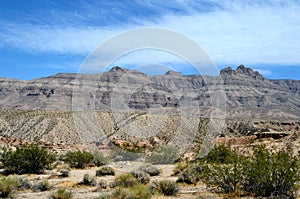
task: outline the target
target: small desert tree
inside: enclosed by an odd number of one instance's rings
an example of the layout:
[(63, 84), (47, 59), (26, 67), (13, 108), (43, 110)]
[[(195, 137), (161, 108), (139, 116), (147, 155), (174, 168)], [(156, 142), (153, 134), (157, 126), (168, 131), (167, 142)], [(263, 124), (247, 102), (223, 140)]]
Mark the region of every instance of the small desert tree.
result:
[(14, 151), (8, 148), (3, 148), (3, 151), (0, 156), (0, 160), (2, 164), (2, 166), (5, 170), (7, 173), (24, 174), (35, 173), (39, 173), (43, 172), (44, 169), (49, 168), (51, 164), (55, 161), (55, 156), (46, 149), (38, 146), (36, 145), (30, 145), (28, 146), (21, 146), (19, 147)]
[(78, 150), (76, 151), (70, 151), (66, 154), (64, 159), (70, 166), (70, 167), (82, 169), (86, 167), (87, 165), (92, 163), (93, 159), (94, 159), (92, 154), (86, 151), (82, 151)]
[(300, 180), (300, 172), (299, 174), (300, 166), (299, 157), (295, 156), (290, 152), (283, 150), (275, 153), (268, 150), (262, 145), (255, 149), (252, 159), (246, 164), (244, 164), (244, 169), (245, 177), (246, 181), (244, 186), (247, 191), (252, 192), (259, 196), (280, 196), (278, 197), (287, 196), (294, 199), (295, 183)]

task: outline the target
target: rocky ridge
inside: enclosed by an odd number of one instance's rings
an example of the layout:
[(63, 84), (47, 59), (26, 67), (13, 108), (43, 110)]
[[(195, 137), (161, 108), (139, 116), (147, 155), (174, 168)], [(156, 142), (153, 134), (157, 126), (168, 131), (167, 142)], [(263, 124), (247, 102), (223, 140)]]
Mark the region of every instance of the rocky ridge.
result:
[[(296, 80), (271, 80), (264, 77), (256, 71), (241, 65), (235, 70), (231, 68), (226, 68), (221, 71), (219, 76), (211, 76), (191, 75), (185, 76), (177, 72), (169, 71), (164, 76), (149, 76), (138, 71), (124, 69), (119, 67), (116, 67), (107, 72), (92, 75), (80, 74), (59, 74), (29, 81), (0, 78), (0, 109), (47, 110), (84, 110), (117, 111), (137, 110), (158, 112), (162, 110), (169, 111), (169, 109), (181, 111), (187, 106), (190, 113), (197, 108), (198, 112), (194, 114), (199, 116), (206, 117), (210, 116), (211, 109), (216, 107), (220, 109), (224, 112), (226, 107), (226, 116), (232, 118), (254, 118), (299, 119), (300, 115), (300, 81)], [(221, 98), (222, 102), (214, 105), (217, 96)]]

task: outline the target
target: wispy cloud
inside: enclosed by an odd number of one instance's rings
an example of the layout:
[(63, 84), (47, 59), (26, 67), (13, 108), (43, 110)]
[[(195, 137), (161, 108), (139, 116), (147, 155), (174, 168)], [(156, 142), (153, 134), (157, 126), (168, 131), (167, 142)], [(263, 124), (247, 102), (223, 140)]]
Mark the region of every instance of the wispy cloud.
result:
[[(162, 4), (157, 6), (154, 2), (145, 0), (132, 3), (133, 8), (128, 7), (128, 3), (120, 4), (110, 8), (111, 15), (115, 14), (117, 18), (111, 18), (106, 14), (100, 14), (106, 9), (101, 9), (94, 5), (81, 3), (86, 12), (73, 14), (79, 22), (66, 21), (60, 25), (59, 20), (64, 16), (63, 12), (56, 14), (54, 12), (56, 25), (25, 24), (11, 23), (4, 24), (0, 33), (0, 46), (11, 46), (26, 51), (44, 52), (49, 53), (86, 55), (99, 44), (109, 38), (123, 31), (139, 27), (158, 27), (171, 29), (187, 35), (201, 45), (217, 63), (244, 63), (248, 64), (259, 63), (300, 63), (299, 53), (300, 49), (300, 16), (299, 12), (300, 6), (299, 1), (242, 1), (232, 1), (226, 0), (221, 3), (215, 0), (207, 1), (176, 1)], [(157, 59), (157, 54), (142, 53), (123, 60), (129, 62), (134, 62)], [(165, 62), (173, 58), (168, 55), (162, 55), (158, 61)], [(102, 11), (97, 15), (97, 10)], [(86, 16), (87, 12), (92, 13)], [(115, 24), (115, 20), (120, 22)]]
[(39, 26), (26, 25), (26, 26), (15, 25), (11, 25), (5, 28), (6, 33), (2, 33), (1, 37), (1, 41), (2, 45), (9, 45), (27, 51), (46, 52), (64, 54), (80, 54), (85, 55), (94, 48), (100, 43), (116, 34), (122, 31), (116, 28), (108, 30), (104, 28), (97, 28), (93, 27), (81, 28), (68, 27), (64, 28), (59, 27)]
[(267, 76), (272, 75), (272, 71), (263, 69), (252, 69), (256, 71), (257, 71), (264, 76)]

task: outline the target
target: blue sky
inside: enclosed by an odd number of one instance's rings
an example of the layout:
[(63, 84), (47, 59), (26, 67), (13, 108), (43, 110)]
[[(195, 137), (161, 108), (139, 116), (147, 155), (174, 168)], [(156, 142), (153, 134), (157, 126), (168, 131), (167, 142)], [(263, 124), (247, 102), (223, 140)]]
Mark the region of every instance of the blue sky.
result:
[[(283, 78), (300, 79), (300, 0), (247, 0), (243, 1), (237, 0), (177, 0), (172, 1), (136, 0), (125, 1), (109, 0), (94, 1), (90, 0), (59, 1), (47, 0), (0, 0), (0, 76), (4, 77), (24, 79), (32, 79), (62, 72), (77, 72), (88, 54), (100, 44), (106, 40), (122, 32), (136, 28), (151, 27), (165, 28), (176, 31), (187, 36), (199, 44), (216, 64), (219, 69), (229, 66), (236, 67), (241, 64), (251, 67), (259, 71), (268, 78), (279, 79)], [(134, 68), (146, 64), (160, 64), (187, 74), (195, 73), (193, 69), (181, 59), (159, 52), (146, 52), (142, 51), (123, 56), (112, 64)]]

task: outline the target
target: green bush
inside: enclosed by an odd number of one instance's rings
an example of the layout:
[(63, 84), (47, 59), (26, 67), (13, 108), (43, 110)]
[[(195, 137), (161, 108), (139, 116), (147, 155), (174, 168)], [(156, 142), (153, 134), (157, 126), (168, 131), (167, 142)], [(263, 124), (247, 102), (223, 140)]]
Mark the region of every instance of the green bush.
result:
[(52, 193), (51, 195), (53, 199), (72, 199), (73, 197), (73, 196), (72, 192), (65, 191), (67, 190), (65, 189), (58, 189), (57, 191)]
[(179, 162), (178, 164), (177, 162), (175, 169), (173, 171), (175, 176), (176, 175), (181, 174), (187, 167), (188, 169), (189, 163), (185, 162)]
[(245, 179), (245, 184), (244, 186), (247, 191), (255, 193), (258, 196), (280, 196), (278, 197), (289, 196), (290, 198), (294, 198), (295, 187), (295, 183), (300, 181), (300, 172), (300, 161), (299, 157), (293, 156), (291, 152), (286, 151), (282, 151), (275, 153), (273, 153), (266, 149), (265, 146), (260, 146), (254, 151), (253, 158), (246, 162), (244, 167)]
[(154, 181), (151, 186), (151, 189), (155, 192), (157, 192), (166, 196), (172, 196), (176, 195), (179, 191), (179, 187), (176, 183), (176, 182), (169, 180), (163, 180), (159, 181)]
[(224, 193), (231, 193), (237, 196), (239, 196), (242, 190), (243, 185), (244, 181), (243, 168), (244, 170), (243, 165), (238, 162), (234, 162), (236, 163), (228, 164), (216, 164), (210, 167), (208, 165), (208, 172), (202, 173), (201, 178), (205, 181), (209, 188), (211, 185), (215, 187)]
[(257, 147), (254, 151), (253, 155), (246, 157), (229, 148), (225, 148), (225, 146), (218, 146), (207, 157), (188, 167), (182, 172), (183, 178), (185, 182), (192, 182), (193, 177), (187, 177), (190, 176), (199, 176), (199, 180), (203, 180), (209, 187), (211, 186), (220, 190), (225, 193), (233, 193), (238, 196), (242, 192), (252, 193), (259, 197), (264, 197), (295, 198), (295, 184), (300, 181), (300, 161), (299, 157), (291, 155), (293, 154), (283, 150), (275, 153), (268, 150), (263, 145)]
[(12, 194), (13, 192), (13, 191), (17, 190), (19, 186), (18, 179), (14, 178), (16, 177), (8, 176), (10, 177), (1, 177), (0, 180), (0, 197), (6, 198)]
[(132, 175), (133, 174), (128, 173), (124, 173), (116, 177), (115, 181), (117, 185), (117, 186), (124, 187), (131, 187), (135, 185), (139, 184), (139, 180)]
[(93, 153), (93, 161), (94, 165), (100, 167), (98, 166), (102, 166), (108, 164), (109, 160), (109, 158), (104, 157), (103, 154), (97, 151), (98, 152)]
[(190, 165), (186, 165), (186, 167), (179, 169), (182, 170), (177, 181), (178, 182), (182, 182), (188, 184), (197, 184), (201, 179), (203, 175), (202, 167), (196, 164), (192, 164)]
[(170, 146), (163, 146), (165, 147), (161, 147), (151, 153), (150, 155), (146, 157), (146, 161), (155, 164), (170, 164), (174, 162), (178, 159), (177, 152), (178, 151), (174, 148)]
[(136, 185), (131, 188), (130, 189), (130, 190), (132, 194), (134, 199), (150, 199), (152, 195), (150, 190), (148, 186), (146, 185)]
[(84, 151), (76, 150), (78, 151), (69, 151), (65, 156), (64, 161), (68, 163), (71, 166), (69, 167), (75, 168), (82, 169), (86, 167), (88, 165), (92, 163), (93, 159), (93, 155), (91, 153)]
[(111, 175), (115, 175), (115, 173), (114, 169), (108, 166), (101, 166), (96, 172), (96, 176), (104, 176)]
[(236, 151), (232, 150), (229, 146), (223, 145), (217, 145), (209, 152), (207, 156), (202, 159), (203, 162), (203, 160), (209, 163), (220, 164), (228, 164), (233, 163), (237, 158), (241, 158), (240, 157)]
[(26, 174), (35, 173), (39, 173), (43, 172), (44, 169), (49, 168), (51, 164), (55, 161), (55, 156), (51, 153), (48, 152), (45, 148), (41, 148), (36, 145), (31, 145), (27, 146), (21, 146), (16, 149), (16, 151), (12, 151), (12, 150), (7, 148), (3, 148), (3, 151), (0, 156), (0, 160), (2, 164), (3, 167), (7, 173)]

